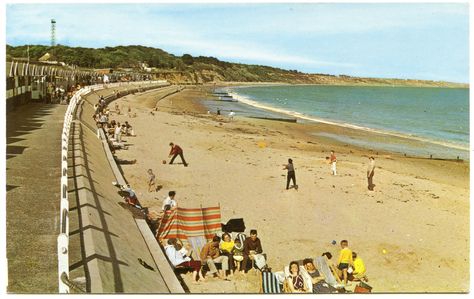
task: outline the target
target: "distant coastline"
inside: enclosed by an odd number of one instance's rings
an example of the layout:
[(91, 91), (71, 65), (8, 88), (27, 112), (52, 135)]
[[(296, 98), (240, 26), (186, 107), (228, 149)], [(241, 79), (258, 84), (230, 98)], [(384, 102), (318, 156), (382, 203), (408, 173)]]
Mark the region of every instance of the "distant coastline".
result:
[[(288, 70), (267, 66), (225, 62), (213, 57), (200, 56), (196, 57), (186, 54), (179, 56), (174, 55), (160, 49), (142, 46), (123, 46), (99, 48), (91, 48), (71, 47), (60, 45), (54, 47), (39, 45), (32, 45), (14, 46), (7, 45), (6, 50), (7, 61), (18, 61), (34, 63), (40, 63), (46, 60), (66, 63), (68, 65), (104, 73), (116, 71), (127, 72), (138, 72), (150, 75), (154, 80), (166, 80), (173, 84), (223, 84), (227, 85), (242, 84), (298, 84), (351, 86), (418, 87), (469, 88), (469, 84), (441, 81), (411, 79), (379, 78), (313, 73), (304, 73), (297, 70)], [(26, 56), (27, 50), (30, 56), (29, 60)]]

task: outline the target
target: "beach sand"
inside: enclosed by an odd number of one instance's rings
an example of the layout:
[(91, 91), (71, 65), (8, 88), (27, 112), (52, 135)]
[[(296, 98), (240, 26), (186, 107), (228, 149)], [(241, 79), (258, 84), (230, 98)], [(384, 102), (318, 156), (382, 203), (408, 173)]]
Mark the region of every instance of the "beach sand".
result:
[[(198, 100), (205, 98), (206, 87), (188, 87), (183, 91), (158, 101), (153, 92), (127, 96), (118, 100), (119, 105), (128, 105), (138, 114), (136, 118), (113, 114), (112, 119), (131, 122), (137, 136), (124, 138), (130, 146), (128, 150), (116, 151), (119, 158), (128, 160), (137, 159), (137, 164), (121, 166), (128, 181), (137, 192), (140, 202), (151, 210), (159, 211), (168, 191), (175, 190), (179, 207), (215, 206), (220, 203), (223, 223), (232, 218), (244, 218), (247, 230), (257, 229), (270, 267), (275, 271), (280, 271), (293, 260), (318, 256), (327, 251), (338, 257), (340, 240), (347, 239), (350, 246), (365, 262), (369, 279), (374, 292), (465, 292), (469, 290), (469, 163), (404, 157), (393, 153), (371, 151), (313, 135), (318, 132), (356, 136), (359, 132), (328, 125), (289, 123), (236, 117), (233, 121), (207, 113)], [(258, 276), (251, 272), (246, 278), (239, 276), (228, 282), (213, 280), (197, 285), (190, 285), (190, 274), (182, 275), (192, 293), (255, 293), (259, 291)], [(168, 161), (169, 141), (181, 146), (189, 166), (161, 164), (163, 159)], [(293, 158), (299, 190), (285, 190), (286, 172), (283, 167), (288, 158)], [(375, 191), (367, 191), (366, 171), (369, 155), (375, 156), (376, 168), (374, 179)], [(152, 168), (162, 189), (157, 192), (147, 193), (147, 168)], [(335, 150), (338, 160), (338, 176), (332, 176), (325, 158), (330, 155), (330, 149)], [(334, 239), (338, 245), (330, 244)], [(156, 106), (158, 111), (150, 112)]]

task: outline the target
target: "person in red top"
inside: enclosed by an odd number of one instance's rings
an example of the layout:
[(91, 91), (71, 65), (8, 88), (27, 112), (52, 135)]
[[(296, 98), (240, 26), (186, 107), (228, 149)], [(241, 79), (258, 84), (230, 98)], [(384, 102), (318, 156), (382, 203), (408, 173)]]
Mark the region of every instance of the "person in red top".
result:
[(172, 142), (169, 144), (171, 147), (171, 151), (170, 149), (169, 157), (173, 156), (172, 157), (169, 163), (169, 164), (173, 164), (174, 161), (177, 156), (179, 155), (185, 167), (189, 166), (188, 165), (184, 158), (182, 149), (180, 146), (176, 145)]

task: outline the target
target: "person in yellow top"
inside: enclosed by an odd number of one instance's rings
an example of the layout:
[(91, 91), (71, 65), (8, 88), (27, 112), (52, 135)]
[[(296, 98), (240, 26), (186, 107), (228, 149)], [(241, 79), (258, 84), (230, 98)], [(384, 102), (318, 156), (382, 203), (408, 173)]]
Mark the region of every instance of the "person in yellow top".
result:
[(365, 274), (366, 274), (366, 269), (365, 265), (363, 261), (360, 257), (358, 257), (356, 252), (353, 252), (352, 254), (354, 269), (352, 273), (351, 273), (353, 280), (361, 280), (368, 281), (368, 280)]
[(340, 243), (342, 249), (341, 249), (338, 261), (338, 265), (337, 267), (339, 271), (342, 271), (342, 275), (341, 277), (341, 272), (338, 273), (339, 276), (344, 279), (344, 284), (347, 284), (348, 276), (348, 270), (349, 266), (350, 266), (354, 267), (352, 255), (352, 251), (348, 248), (348, 241), (343, 239)]
[(222, 240), (220, 244), (220, 246), (221, 254), (227, 256), (228, 258), (228, 263), (230, 271), (230, 276), (232, 276), (235, 271), (235, 266), (233, 256), (234, 242), (231, 238), (229, 233), (225, 232), (222, 236)]

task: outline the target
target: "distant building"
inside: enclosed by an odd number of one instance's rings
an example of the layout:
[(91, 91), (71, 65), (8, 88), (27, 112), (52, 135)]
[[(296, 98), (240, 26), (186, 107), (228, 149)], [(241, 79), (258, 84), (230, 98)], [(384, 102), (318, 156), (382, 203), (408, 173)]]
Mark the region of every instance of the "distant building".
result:
[(38, 61), (43, 62), (49, 61), (49, 60), (51, 57), (52, 56), (48, 53), (45, 54), (38, 59)]
[(153, 69), (149, 67), (147, 63), (140, 63), (140, 68), (145, 71), (147, 72), (151, 72), (152, 70)]

